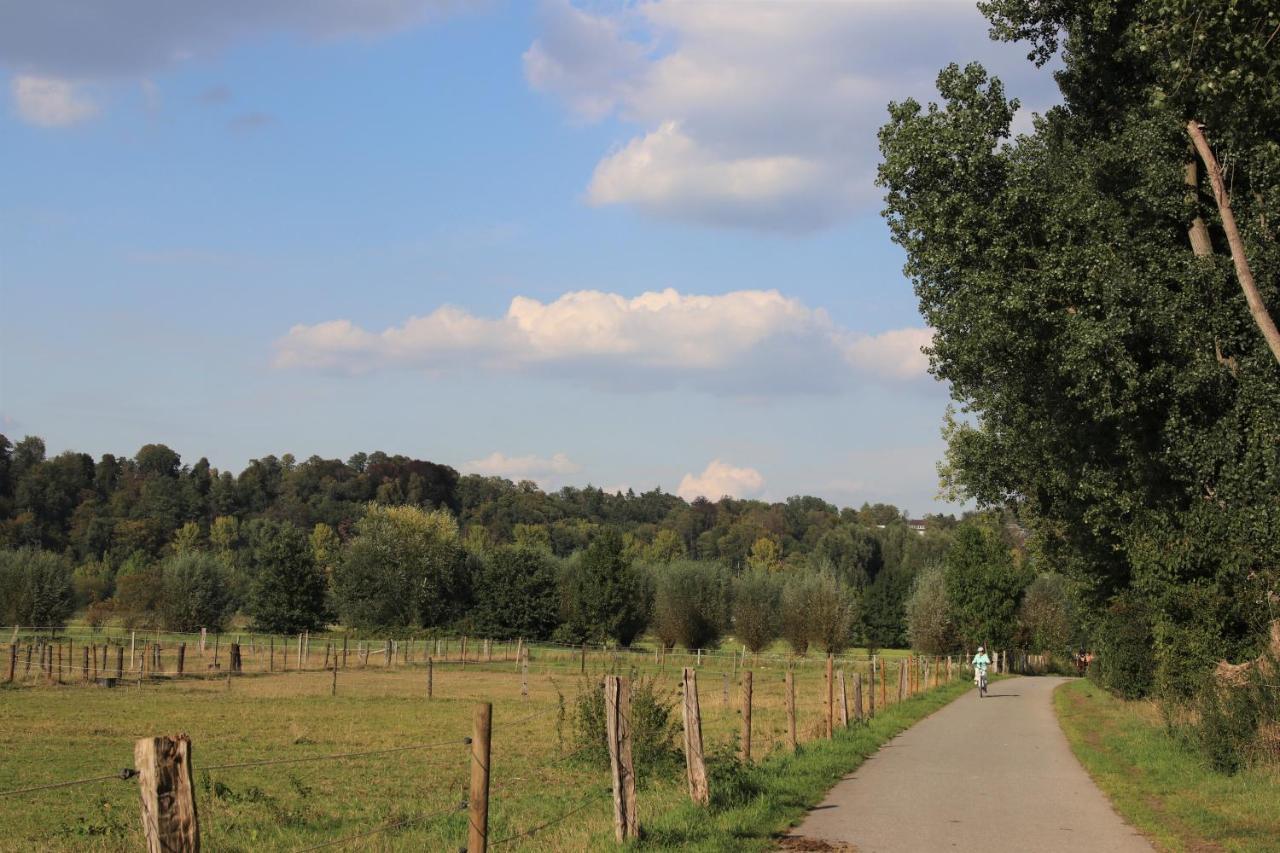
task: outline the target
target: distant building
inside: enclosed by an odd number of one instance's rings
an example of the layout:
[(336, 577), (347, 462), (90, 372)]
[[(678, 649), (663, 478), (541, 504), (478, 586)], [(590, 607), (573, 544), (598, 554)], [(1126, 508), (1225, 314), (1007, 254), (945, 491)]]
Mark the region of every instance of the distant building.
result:
[(925, 534), (927, 527), (927, 523), (924, 519), (912, 520), (908, 519), (907, 522), (908, 527), (913, 530), (919, 535), (923, 536)]

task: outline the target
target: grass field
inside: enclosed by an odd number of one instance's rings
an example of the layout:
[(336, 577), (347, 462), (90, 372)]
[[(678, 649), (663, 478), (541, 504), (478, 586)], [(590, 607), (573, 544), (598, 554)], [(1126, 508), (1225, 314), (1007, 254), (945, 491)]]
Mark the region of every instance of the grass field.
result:
[(1150, 703), (1121, 701), (1087, 681), (1064, 683), (1055, 693), (1055, 708), (1073, 750), (1099, 786), (1108, 794), (1118, 812), (1162, 849), (1173, 851), (1280, 851), (1280, 770), (1255, 769), (1228, 777), (1210, 770), (1201, 759), (1165, 733), (1157, 709)]
[[(107, 689), (82, 682), (80, 638), (61, 686), (19, 665), (20, 684), (1, 688), (0, 791), (106, 775), (132, 765), (132, 743), (142, 736), (186, 732), (192, 737), (202, 835), (207, 850), (298, 850), (394, 824), (403, 824), (358, 840), (361, 850), (453, 850), (465, 843), (466, 817), (458, 810), (465, 794), (471, 714), (476, 701), (494, 702), (490, 838), (523, 850), (610, 849), (613, 845), (608, 769), (584, 763), (575, 752), (563, 711), (608, 668), (650, 674), (675, 698), (680, 668), (697, 660), (683, 655), (591, 653), (584, 678), (579, 650), (547, 647), (532, 649), (528, 699), (521, 698), (522, 677), (513, 661), (484, 662), (480, 644), (470, 647), (471, 662), (435, 662), (432, 699), (426, 699), (425, 645), (419, 640), (414, 663), (360, 665), (351, 655), (331, 697), (331, 672), (296, 670), (296, 645), (289, 672), (259, 673), (262, 643), (244, 657), (247, 673), (228, 681), (220, 671), (212, 675), (189, 637), (188, 678), (176, 679), (169, 659), (164, 672)], [(755, 674), (754, 755), (764, 766), (723, 776), (713, 820), (688, 807), (681, 766), (669, 767), (656, 778), (642, 778), (639, 799), (642, 823), (670, 843), (682, 831), (693, 849), (761, 848), (861, 754), (933, 707), (945, 689), (912, 700), (832, 744), (814, 745), (795, 758), (785, 754), (782, 659), (747, 659)], [(141, 846), (136, 782), (106, 780), (0, 798), (0, 850), (136, 850)], [(732, 754), (740, 724), (737, 667), (731, 653), (704, 656), (698, 679), (708, 753)], [(812, 657), (795, 662), (800, 741), (817, 742), (824, 728), (823, 661)], [(424, 747), (387, 754), (221, 769), (215, 765), (317, 757), (405, 746)], [(847, 675), (868, 670), (865, 655), (840, 660)], [(898, 662), (890, 661), (887, 694), (893, 701)], [(311, 666), (323, 663), (312, 639)], [(168, 655), (177, 638), (160, 637)], [(726, 673), (730, 676), (729, 702), (723, 700)]]

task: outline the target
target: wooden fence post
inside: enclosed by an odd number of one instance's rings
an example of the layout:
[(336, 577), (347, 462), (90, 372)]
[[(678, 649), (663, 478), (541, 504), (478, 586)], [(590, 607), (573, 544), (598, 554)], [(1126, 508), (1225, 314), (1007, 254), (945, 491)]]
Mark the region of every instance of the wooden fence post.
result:
[(15, 679), (17, 659), (17, 643), (10, 644), (9, 655), (8, 682), (13, 683)]
[(467, 853), (484, 853), (487, 849), (490, 770), (490, 750), (492, 719), (492, 703), (479, 703), (473, 709), (473, 732), (471, 740), (471, 771), (468, 804), (469, 827)]
[(827, 739), (831, 739), (834, 734), (834, 720), (835, 716), (834, 697), (835, 686), (834, 681), (834, 662), (833, 655), (828, 654), (825, 666), (826, 712), (825, 726)]
[(691, 798), (695, 803), (706, 806), (709, 802), (709, 789), (704, 756), (699, 700), (695, 669), (685, 668), (683, 672), (683, 704), (684, 742), (689, 792)]
[(191, 742), (186, 734), (176, 736), (143, 738), (135, 742), (135, 765), (138, 775), (144, 836), (148, 853), (196, 853), (201, 847), (191, 762)]
[(900, 702), (906, 698), (906, 694), (909, 674), (906, 662), (900, 662), (897, 695), (897, 700)]
[(90, 677), (90, 649), (87, 644), (83, 648), (82, 680), (89, 681)]
[(431, 699), (433, 695), (433, 656), (429, 655), (427, 659), (427, 678), (426, 682), (427, 694), (427, 698)]
[(348, 649), (348, 638), (344, 635), (343, 639), (342, 660), (342, 668), (347, 669)]
[(724, 672), (723, 677), (722, 704), (726, 709), (729, 705), (730, 687), (730, 675)]
[(183, 676), (185, 669), (185, 654), (186, 644), (184, 642), (179, 645), (177, 656), (177, 676)]
[(136, 632), (137, 631), (132, 631), (131, 634), (129, 661), (129, 665), (130, 671), (133, 671), (135, 664)]
[(331, 697), (336, 696), (336, 692), (338, 668), (338, 662), (335, 654), (332, 666)]
[(587, 644), (584, 642), (581, 647), (580, 666), (580, 673), (585, 675), (586, 668)]
[(528, 651), (526, 648), (523, 653), (524, 656), (521, 663), (521, 671), (522, 677), (521, 694), (522, 700), (527, 700), (529, 695), (528, 680)]
[(794, 680), (794, 673), (790, 669), (785, 673), (784, 688), (784, 702), (787, 721), (787, 745), (790, 751), (794, 752), (797, 748), (797, 733)]
[(631, 726), (629, 716), (631, 711), (629, 683), (624, 676), (609, 675), (604, 682), (608, 747), (610, 752), (616, 840), (620, 843), (639, 837), (639, 826), (636, 799), (634, 767), (632, 760)]
[(860, 722), (864, 720), (864, 713), (862, 691), (862, 682), (861, 673), (855, 671), (853, 676), (854, 684), (854, 709), (855, 719)]
[(849, 724), (849, 716), (848, 695), (846, 685), (844, 669), (840, 669), (837, 674), (837, 685), (839, 696), (839, 720), (841, 727), (847, 728)]
[(124, 666), (124, 649), (123, 645), (117, 645), (116, 668), (116, 676), (119, 681), (123, 678)]
[(741, 736), (740, 755), (743, 760), (747, 762), (751, 761), (752, 741), (752, 671), (743, 669), (742, 676)]

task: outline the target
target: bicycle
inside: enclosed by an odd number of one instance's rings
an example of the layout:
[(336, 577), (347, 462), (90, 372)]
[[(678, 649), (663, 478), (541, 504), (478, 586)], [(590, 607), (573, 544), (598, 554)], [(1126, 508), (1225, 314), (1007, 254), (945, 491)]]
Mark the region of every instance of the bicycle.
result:
[(987, 688), (988, 685), (987, 674), (985, 670), (980, 670), (977, 674), (975, 679), (977, 683), (979, 698), (985, 697), (988, 693)]

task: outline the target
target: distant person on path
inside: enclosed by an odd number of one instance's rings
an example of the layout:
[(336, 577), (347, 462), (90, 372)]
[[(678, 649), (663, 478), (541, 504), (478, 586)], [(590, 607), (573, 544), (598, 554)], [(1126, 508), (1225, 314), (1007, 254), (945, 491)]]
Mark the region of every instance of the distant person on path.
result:
[(977, 652), (972, 660), (975, 676), (975, 685), (980, 685), (985, 678), (987, 670), (991, 663), (991, 661), (983, 646), (979, 646)]

